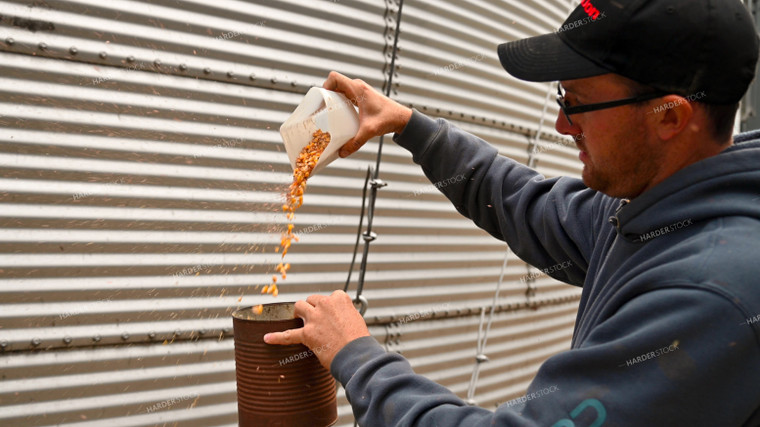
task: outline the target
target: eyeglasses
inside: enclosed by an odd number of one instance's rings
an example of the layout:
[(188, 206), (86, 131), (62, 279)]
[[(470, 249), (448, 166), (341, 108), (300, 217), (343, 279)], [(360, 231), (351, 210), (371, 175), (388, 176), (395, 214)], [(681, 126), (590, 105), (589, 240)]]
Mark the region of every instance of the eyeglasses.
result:
[(557, 102), (571, 126), (573, 125), (572, 121), (570, 117), (571, 115), (606, 109), (637, 103), (661, 97), (666, 95), (666, 93), (656, 92), (640, 95), (635, 97), (600, 103), (588, 104), (572, 106), (568, 106), (565, 97), (564, 91), (561, 85), (558, 82), (558, 87)]

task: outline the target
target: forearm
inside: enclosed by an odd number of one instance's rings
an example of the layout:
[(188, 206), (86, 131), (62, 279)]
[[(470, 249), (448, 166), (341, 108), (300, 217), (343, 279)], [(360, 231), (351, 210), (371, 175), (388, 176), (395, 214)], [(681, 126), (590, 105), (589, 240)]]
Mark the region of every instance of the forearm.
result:
[(543, 270), (559, 264), (571, 267), (550, 275), (577, 285), (582, 284), (589, 258), (594, 246), (595, 219), (591, 209), (602, 195), (586, 188), (580, 180), (566, 178), (546, 179), (535, 171), (511, 159), (499, 155), (496, 149), (484, 141), (455, 127), (443, 119), (434, 121), (416, 111), (404, 131), (393, 138), (397, 143), (412, 152), (414, 161), (422, 166), (424, 173), (450, 200), (457, 210), (493, 236), (506, 241), (518, 256)]
[(358, 338), (338, 352), (331, 366), (332, 373), (343, 385), (356, 417), (362, 427), (460, 427), (479, 426), (512, 427), (619, 425), (666, 427), (677, 425), (731, 426), (756, 425), (744, 422), (756, 406), (760, 395), (756, 385), (760, 369), (760, 348), (752, 328), (742, 325), (745, 315), (731, 299), (695, 287), (675, 286), (645, 293), (629, 300), (589, 336), (580, 347), (554, 355), (544, 362), (523, 397), (502, 404), (494, 412), (467, 405), (449, 390), (413, 372), (408, 362), (401, 355), (388, 353), (371, 337)]
[[(479, 425), (485, 419), (492, 417), (493, 413), (484, 409), (466, 405), (462, 400), (445, 388), (436, 383), (413, 372), (407, 360), (398, 354), (387, 353), (371, 336), (355, 340), (338, 353), (332, 364), (332, 372), (344, 386), (349, 401), (359, 424), (364, 427), (407, 426), (457, 426), (462, 427)], [(456, 411), (453, 415), (450, 410)]]

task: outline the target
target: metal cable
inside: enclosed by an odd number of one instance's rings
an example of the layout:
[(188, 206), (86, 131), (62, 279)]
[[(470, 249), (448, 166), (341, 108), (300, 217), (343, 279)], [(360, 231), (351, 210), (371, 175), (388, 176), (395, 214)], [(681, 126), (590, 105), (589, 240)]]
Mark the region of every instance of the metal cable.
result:
[(369, 182), (372, 172), (370, 167), (368, 167), (363, 188), (362, 198), (362, 202), (360, 214), (360, 220), (358, 226), (355, 244), (352, 257), (347, 279), (344, 288), (344, 292), (347, 292), (350, 282), (355, 263), (356, 257), (358, 250), (365, 211), (366, 200), (367, 196), (367, 186)]
[[(485, 306), (481, 310), (481, 318), (478, 330), (476, 353), (476, 360), (467, 395), (467, 403), (470, 405), (476, 405), (474, 398), (479, 378), (480, 368), (481, 364), (488, 361), (485, 351), (486, 345), (499, 295), (510, 251), (508, 246), (497, 285), (488, 319), (487, 325), (483, 331), (483, 325), (485, 321)], [(538, 143), (542, 134), (547, 111), (553, 89), (550, 83), (547, 93), (539, 122), (538, 129), (535, 135), (529, 142), (529, 155), (526, 165), (531, 168), (535, 168), (536, 158), (538, 151)], [(530, 275), (527, 282), (526, 298), (528, 299), (532, 296), (530, 290), (531, 283)], [(575, 6), (573, 0), (568, 1), (570, 13)]]
[[(379, 173), (382, 155), (382, 151), (385, 135), (381, 135), (379, 142), (376, 163), (373, 179), (370, 181), (372, 186), (367, 216), (367, 231), (362, 235), (365, 242), (354, 304), (359, 306), (360, 314), (364, 315), (368, 306), (368, 301), (362, 295), (363, 289), (370, 243), (378, 236), (372, 231), (377, 193), (378, 189), (386, 186), (388, 184), (379, 179)], [(395, 63), (397, 54), (401, 20), (404, 0), (399, 0), (399, 5), (393, 46), (389, 71), (389, 77), (387, 86), (385, 88), (385, 96), (390, 97), (395, 69)], [(347, 291), (350, 281), (351, 274), (355, 261), (361, 229), (362, 220), (360, 220), (356, 243), (347, 281), (344, 290)], [(366, 197), (367, 183), (366, 179), (365, 181), (361, 215), (363, 220), (364, 212), (364, 201)], [(370, 176), (372, 170), (368, 169), (367, 179)], [(358, 421), (354, 420), (354, 427), (358, 426)]]
[[(475, 364), (468, 389), (466, 402), (473, 406), (477, 404), (474, 398), (479, 378), (480, 369), (481, 365), (489, 360), (485, 352), (488, 337), (491, 327), (507, 264), (510, 251), (509, 247), (507, 247), (500, 274), (497, 284), (487, 322), (485, 322), (485, 314), (486, 306), (482, 307), (477, 339)], [(538, 142), (541, 134), (542, 134), (550, 97), (552, 91), (552, 87), (550, 84), (549, 87), (540, 119), (537, 132), (529, 143), (529, 153), (527, 166), (533, 168), (535, 165), (535, 159), (537, 152)], [(526, 298), (530, 299), (530, 282), (526, 282), (529, 288), (526, 292)], [(483, 324), (486, 323), (485, 330)]]
[[(362, 235), (360, 225), (357, 235), (357, 246), (360, 233), (365, 241), (358, 280), (356, 297), (354, 299), (354, 303), (359, 306), (358, 308), (361, 314), (364, 315), (368, 306), (368, 301), (362, 295), (365, 279), (370, 243), (377, 238), (377, 234), (372, 231), (378, 189), (385, 187), (388, 184), (379, 179), (379, 173), (382, 156), (382, 151), (385, 134), (379, 140), (377, 156), (373, 177), (369, 182), (371, 186), (370, 196), (367, 211), (367, 229)], [(390, 98), (395, 71), (401, 20), (404, 0), (399, 0), (399, 7), (397, 13), (397, 17), (394, 41), (392, 51), (388, 82), (385, 88), (385, 96)], [(351, 264), (352, 271), (355, 262), (356, 252), (356, 245)], [(350, 283), (351, 271), (349, 271), (349, 276), (345, 288), (346, 291)], [(363, 201), (362, 218), (364, 214), (364, 203)], [(367, 182), (365, 180), (365, 192)]]

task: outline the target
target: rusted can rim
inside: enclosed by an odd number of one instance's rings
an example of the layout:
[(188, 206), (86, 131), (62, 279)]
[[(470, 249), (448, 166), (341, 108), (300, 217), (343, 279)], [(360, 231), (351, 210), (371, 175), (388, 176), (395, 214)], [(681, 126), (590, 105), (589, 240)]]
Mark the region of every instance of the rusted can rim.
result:
[(276, 303), (263, 304), (262, 314), (256, 314), (253, 309), (253, 306), (239, 309), (232, 313), (233, 318), (241, 321), (263, 323), (281, 322), (283, 321), (295, 319), (295, 302), (280, 302)]

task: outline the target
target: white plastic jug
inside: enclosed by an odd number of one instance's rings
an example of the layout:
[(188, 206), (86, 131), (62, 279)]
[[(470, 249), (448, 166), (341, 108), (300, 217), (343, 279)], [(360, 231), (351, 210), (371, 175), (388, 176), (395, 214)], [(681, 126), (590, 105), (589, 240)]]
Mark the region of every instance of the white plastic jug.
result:
[(329, 132), (331, 137), (330, 142), (320, 157), (313, 171), (312, 176), (334, 160), (339, 157), (339, 150), (345, 143), (356, 135), (359, 127), (359, 116), (354, 106), (343, 94), (316, 87), (312, 87), (292, 114), (280, 127), (280, 131), (292, 168), (296, 169), (296, 161), (301, 151), (311, 140), (314, 133), (319, 129), (324, 132)]

